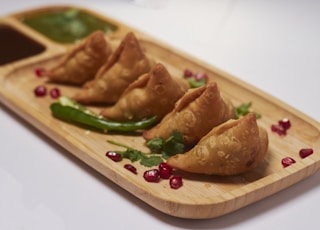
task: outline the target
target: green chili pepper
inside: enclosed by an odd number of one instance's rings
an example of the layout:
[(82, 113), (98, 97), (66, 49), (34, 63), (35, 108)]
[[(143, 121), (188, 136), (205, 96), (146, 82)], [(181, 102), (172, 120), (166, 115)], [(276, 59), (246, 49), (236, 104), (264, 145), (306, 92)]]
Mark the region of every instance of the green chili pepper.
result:
[(93, 115), (94, 116), (98, 116), (98, 115), (91, 111), (81, 104), (70, 98), (65, 96), (61, 96), (60, 98), (59, 96), (58, 103), (64, 106), (67, 106), (72, 107), (76, 109), (86, 113), (89, 114)]
[(104, 119), (92, 114), (87, 112), (87, 110), (83, 110), (83, 108), (79, 109), (72, 106), (67, 105), (63, 105), (58, 102), (50, 104), (51, 113), (56, 117), (62, 120), (69, 122), (74, 123), (92, 128), (103, 132), (112, 131), (121, 131), (126, 132), (135, 131), (140, 129), (144, 129), (151, 126), (156, 121), (156, 116), (151, 117), (151, 118), (135, 122), (117, 122)]

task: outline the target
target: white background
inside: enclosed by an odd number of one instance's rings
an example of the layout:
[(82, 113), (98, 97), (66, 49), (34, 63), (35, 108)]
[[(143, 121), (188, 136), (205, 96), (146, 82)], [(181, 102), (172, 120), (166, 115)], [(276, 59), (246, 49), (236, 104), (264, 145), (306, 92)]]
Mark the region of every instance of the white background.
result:
[[(206, 220), (185, 220), (162, 214), (136, 198), (103, 177), (58, 146), (6, 108), (0, 103), (0, 230), (19, 229), (30, 230), (47, 229), (96, 229), (213, 229), (317, 229), (320, 198), (320, 177), (319, 173), (289, 188), (259, 202), (222, 217)], [(320, 1), (250, 0), (212, 0), (168, 0), (132, 1), (98, 0), (82, 1), (0, 0), (0, 15), (5, 15), (29, 8), (50, 4), (69, 3), (87, 7), (137, 28), (201, 60), (211, 64), (253, 85), (306, 114), (318, 122), (320, 118), (319, 93), (320, 53)]]

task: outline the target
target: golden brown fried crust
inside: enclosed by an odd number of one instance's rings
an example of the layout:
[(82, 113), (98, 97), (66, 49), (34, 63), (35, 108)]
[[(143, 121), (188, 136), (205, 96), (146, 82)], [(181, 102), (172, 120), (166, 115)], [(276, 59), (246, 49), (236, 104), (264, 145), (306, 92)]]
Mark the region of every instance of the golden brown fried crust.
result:
[(101, 67), (93, 81), (86, 84), (83, 90), (74, 96), (74, 99), (82, 103), (115, 103), (127, 87), (141, 75), (150, 71), (151, 67), (151, 63), (145, 55), (142, 50), (139, 43), (134, 34), (130, 32), (125, 37), (110, 58), (107, 63)]
[(163, 65), (158, 63), (154, 66), (150, 72), (141, 76), (135, 81), (129, 85), (114, 106), (104, 109), (100, 114), (112, 120), (121, 121), (136, 121), (151, 117), (152, 116), (157, 116), (158, 121), (162, 119), (164, 115), (165, 115), (173, 109), (176, 101), (188, 90), (188, 84), (183, 78), (177, 79), (172, 77)]
[(81, 85), (88, 81), (93, 79), (101, 66), (106, 62), (112, 51), (110, 50), (112, 49), (110, 45), (105, 38), (103, 31), (96, 31), (89, 36), (84, 40), (77, 45), (71, 50), (63, 56), (57, 64), (46, 72), (45, 74), (50, 80), (55, 82), (68, 84)]
[(172, 133), (172, 131), (177, 130), (182, 134), (186, 145), (194, 145), (214, 127), (234, 117), (234, 109), (231, 103), (220, 95), (217, 84), (214, 82), (210, 82), (199, 88), (189, 90), (176, 104), (174, 109), (162, 119), (160, 123), (151, 129), (143, 133), (143, 135), (146, 140), (150, 140), (157, 137), (168, 138)]
[(167, 163), (172, 167), (180, 170), (195, 173), (214, 175), (237, 175), (248, 171), (252, 169), (262, 162), (267, 152), (268, 144), (268, 138), (266, 130), (257, 125), (255, 114), (249, 114), (237, 120), (231, 120), (220, 125), (212, 129), (207, 135), (203, 137), (195, 147), (189, 151), (183, 154), (179, 154), (168, 159)]

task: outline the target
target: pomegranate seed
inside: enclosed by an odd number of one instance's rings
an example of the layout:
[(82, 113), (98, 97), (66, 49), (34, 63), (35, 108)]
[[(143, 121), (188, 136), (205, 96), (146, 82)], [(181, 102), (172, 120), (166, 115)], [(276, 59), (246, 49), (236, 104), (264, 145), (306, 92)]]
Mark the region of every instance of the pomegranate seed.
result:
[(54, 88), (50, 90), (50, 96), (55, 99), (59, 97), (60, 97), (60, 90), (58, 88)]
[(34, 71), (36, 76), (39, 77), (45, 76), (44, 75), (45, 69), (41, 68), (36, 68), (38, 69), (34, 69), (36, 70)]
[(193, 76), (193, 74), (191, 70), (187, 69), (185, 69), (184, 72), (184, 77), (189, 78)]
[(280, 136), (285, 135), (287, 134), (287, 130), (285, 129), (281, 126), (277, 124), (278, 125), (273, 124), (271, 127), (271, 130), (276, 133), (280, 135)]
[(47, 91), (46, 86), (42, 85), (38, 86), (34, 89), (34, 92), (35, 96), (40, 97), (42, 97), (46, 95)]
[(159, 173), (161, 178), (164, 179), (169, 179), (171, 175), (172, 171), (172, 167), (167, 164), (168, 163), (163, 162), (159, 164)]
[(204, 79), (206, 82), (208, 78), (208, 77), (206, 73), (202, 72), (197, 72), (199, 73), (196, 73), (194, 77), (196, 81), (197, 80), (198, 81)]
[(129, 164), (125, 164), (124, 167), (124, 168), (130, 171), (135, 174), (137, 174), (137, 170), (133, 165)]
[(155, 169), (153, 169), (145, 171), (143, 175), (144, 179), (148, 182), (152, 182), (156, 183), (159, 182), (160, 178), (159, 170)]
[(278, 133), (281, 137), (281, 135), (285, 135), (287, 134), (287, 130), (291, 127), (291, 123), (289, 119), (285, 118), (283, 119), (278, 121), (278, 124), (274, 124), (271, 126), (271, 130), (274, 132)]
[(283, 129), (287, 130), (291, 127), (291, 123), (289, 119), (285, 118), (283, 119), (278, 121), (278, 123)]
[(290, 157), (286, 157), (284, 158), (283, 158), (281, 162), (283, 166), (283, 167), (287, 167), (297, 162), (292, 158)]
[(106, 156), (112, 160), (116, 162), (118, 162), (122, 160), (122, 158), (121, 154), (118, 153), (113, 151), (108, 151), (107, 153), (106, 151)]
[(311, 148), (304, 148), (303, 150), (302, 148), (299, 152), (300, 157), (303, 158), (304, 158), (312, 154), (313, 154), (313, 149)]
[(183, 185), (182, 178), (181, 176), (172, 176), (169, 181), (170, 187), (173, 189), (177, 189), (181, 187)]

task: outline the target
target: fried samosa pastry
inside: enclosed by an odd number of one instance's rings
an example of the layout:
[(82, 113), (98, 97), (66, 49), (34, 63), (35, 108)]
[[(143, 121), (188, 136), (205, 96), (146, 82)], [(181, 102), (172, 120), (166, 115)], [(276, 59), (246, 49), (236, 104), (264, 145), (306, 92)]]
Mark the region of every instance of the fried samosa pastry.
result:
[(176, 104), (174, 109), (163, 118), (159, 124), (143, 133), (143, 137), (147, 140), (150, 140), (159, 137), (166, 139), (171, 135), (174, 130), (179, 131), (182, 135), (184, 140), (184, 144), (188, 146), (195, 144), (214, 127), (234, 117), (235, 115), (234, 108), (230, 101), (222, 97), (215, 82), (210, 82), (199, 88), (189, 90)]
[(103, 110), (101, 115), (112, 120), (121, 121), (136, 121), (151, 117), (152, 116), (157, 116), (157, 120), (159, 121), (174, 108), (175, 102), (182, 97), (189, 87), (187, 82), (182, 78), (173, 78), (162, 64), (159, 63), (154, 66), (150, 72), (141, 76), (134, 82), (129, 85), (116, 103), (116, 104)]
[(96, 31), (89, 36), (64, 55), (56, 65), (44, 73), (50, 80), (55, 82), (67, 84), (82, 85), (86, 82), (93, 79), (100, 68), (107, 60), (111, 54), (112, 50), (111, 45), (107, 41), (102, 31)]
[(207, 135), (203, 137), (195, 147), (189, 151), (183, 154), (179, 154), (169, 158), (167, 164), (176, 169), (188, 172), (211, 175), (219, 175), (224, 176), (241, 174), (255, 168), (258, 164), (262, 162), (267, 152), (268, 144), (268, 138), (266, 130), (258, 126), (257, 124), (255, 115), (251, 113), (237, 120), (230, 120), (212, 129)]
[(74, 99), (79, 102), (87, 104), (90, 103), (115, 103), (127, 87), (141, 75), (150, 71), (151, 67), (151, 63), (144, 53), (139, 43), (134, 34), (130, 31), (124, 38), (106, 63), (101, 67), (94, 80), (86, 85), (83, 90), (74, 96)]

